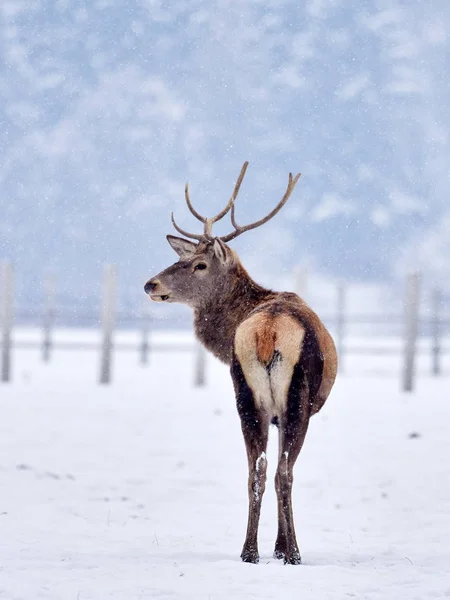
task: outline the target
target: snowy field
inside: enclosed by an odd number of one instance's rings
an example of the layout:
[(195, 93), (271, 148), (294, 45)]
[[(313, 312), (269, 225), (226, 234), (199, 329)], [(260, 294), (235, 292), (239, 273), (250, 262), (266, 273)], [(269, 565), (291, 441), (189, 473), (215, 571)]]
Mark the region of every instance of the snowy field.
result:
[(313, 600), (370, 599), (415, 600), (450, 598), (450, 378), (431, 379), (424, 368), (414, 395), (399, 393), (398, 365), (390, 358), (350, 357), (325, 408), (312, 421), (303, 452), (297, 462), (294, 501), (298, 539), (304, 565), (286, 566), (271, 557), (276, 533), (276, 505), (273, 484), (276, 449), (274, 428), (269, 455), (269, 476), (260, 525), (260, 565), (242, 564), (239, 556), (245, 533), (247, 506), (246, 457), (227, 368), (208, 357), (208, 385), (201, 390), (192, 387), (194, 354), (188, 352), (154, 353), (147, 368), (139, 365), (135, 354), (126, 351), (115, 357), (114, 382), (110, 387), (97, 386), (98, 352), (57, 351), (50, 365), (41, 364), (38, 351), (18, 350), (14, 356), (14, 383), (0, 386), (0, 597), (9, 600), (134, 600), (150, 598), (207, 600), (252, 599)]

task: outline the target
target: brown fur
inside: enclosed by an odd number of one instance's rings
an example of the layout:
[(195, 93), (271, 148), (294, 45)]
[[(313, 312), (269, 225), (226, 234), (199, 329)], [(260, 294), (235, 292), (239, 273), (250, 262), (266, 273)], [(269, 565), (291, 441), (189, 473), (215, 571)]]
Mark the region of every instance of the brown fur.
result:
[(288, 320), (278, 332), (274, 327), (273, 316), (284, 314), (300, 324), (306, 323), (316, 332), (318, 343), (324, 359), (322, 383), (313, 406), (313, 414), (319, 411), (325, 402), (333, 386), (336, 377), (338, 362), (334, 341), (317, 315), (300, 297), (293, 293), (271, 291), (263, 288), (251, 280), (245, 269), (239, 264), (233, 274), (227, 291), (217, 299), (215, 304), (210, 303), (195, 312), (195, 329), (197, 337), (214, 355), (227, 364), (231, 363), (236, 329), (254, 312), (264, 313), (264, 322), (268, 325), (258, 333), (260, 359), (262, 363), (268, 363), (273, 354), (272, 347), (276, 339), (288, 335), (292, 322)]
[(264, 311), (254, 311), (238, 326), (235, 336), (235, 351), (238, 356), (243, 356), (247, 354), (254, 354), (256, 358), (263, 366), (267, 366), (273, 359), (276, 351), (282, 351), (283, 356), (289, 359), (293, 365), (298, 361), (304, 332), (301, 324), (291, 315), (282, 313), (275, 316), (265, 309)]
[(336, 377), (338, 364), (336, 349), (333, 339), (317, 315), (300, 297), (293, 293), (284, 292), (280, 293), (273, 293), (271, 298), (255, 307), (255, 312), (274, 315), (289, 315), (292, 321), (285, 321), (283, 331), (279, 331), (278, 336), (283, 336), (288, 338), (293, 326), (295, 322), (313, 329), (317, 337), (318, 345), (323, 356), (323, 367), (322, 382), (317, 395), (314, 401), (312, 413), (314, 414), (320, 410), (328, 396), (333, 386)]
[(266, 327), (262, 329), (261, 333), (255, 332), (256, 344), (256, 354), (259, 361), (265, 365), (267, 365), (272, 359), (274, 355), (275, 349), (275, 344), (277, 335), (276, 331), (269, 324)]
[(263, 302), (276, 296), (272, 291), (265, 289), (254, 282), (241, 264), (237, 263), (233, 268), (228, 281), (213, 300), (201, 304), (199, 308), (194, 311), (194, 323), (196, 335), (205, 346), (218, 358), (227, 364), (231, 365), (235, 333), (239, 324), (247, 318), (252, 311)]

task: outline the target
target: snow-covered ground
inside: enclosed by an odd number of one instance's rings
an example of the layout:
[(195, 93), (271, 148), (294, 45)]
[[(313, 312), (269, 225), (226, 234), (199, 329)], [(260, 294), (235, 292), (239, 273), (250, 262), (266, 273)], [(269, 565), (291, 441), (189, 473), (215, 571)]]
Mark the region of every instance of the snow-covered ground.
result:
[(125, 352), (115, 357), (114, 382), (110, 387), (97, 386), (98, 353), (58, 351), (49, 365), (41, 364), (38, 351), (18, 350), (14, 357), (14, 383), (0, 386), (0, 598), (15, 600), (193, 599), (197, 600), (266, 599), (298, 600), (355, 599), (420, 600), (450, 598), (450, 487), (449, 466), (450, 378), (433, 379), (424, 372), (413, 395), (400, 394), (398, 371), (385, 358), (371, 371), (373, 359), (365, 355), (347, 366), (323, 411), (312, 420), (305, 447), (297, 463), (294, 498), (297, 532), (304, 565), (286, 566), (272, 558), (276, 529), (276, 507), (273, 481), (276, 449), (274, 428), (269, 455), (269, 484), (264, 498), (260, 532), (260, 565), (244, 564), (238, 559), (245, 532), (247, 506), (246, 459), (228, 369), (208, 357), (208, 385), (200, 390), (192, 387), (194, 354), (188, 352), (154, 353), (147, 368), (139, 365), (135, 353)]

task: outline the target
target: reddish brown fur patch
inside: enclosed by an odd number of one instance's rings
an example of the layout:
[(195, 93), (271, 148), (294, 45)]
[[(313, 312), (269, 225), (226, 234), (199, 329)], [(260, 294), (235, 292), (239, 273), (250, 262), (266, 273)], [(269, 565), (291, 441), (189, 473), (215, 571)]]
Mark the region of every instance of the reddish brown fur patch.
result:
[(255, 356), (259, 363), (264, 366), (270, 363), (276, 350), (294, 366), (300, 355), (304, 332), (303, 327), (295, 318), (288, 314), (281, 314), (273, 315), (261, 311), (251, 316), (240, 324), (236, 331), (235, 342), (235, 350), (239, 360), (247, 355)]
[(256, 330), (256, 352), (258, 360), (263, 364), (266, 365), (270, 362), (273, 357), (275, 350), (276, 335), (276, 331), (270, 326), (272, 324), (266, 323), (265, 327), (261, 328), (259, 332)]

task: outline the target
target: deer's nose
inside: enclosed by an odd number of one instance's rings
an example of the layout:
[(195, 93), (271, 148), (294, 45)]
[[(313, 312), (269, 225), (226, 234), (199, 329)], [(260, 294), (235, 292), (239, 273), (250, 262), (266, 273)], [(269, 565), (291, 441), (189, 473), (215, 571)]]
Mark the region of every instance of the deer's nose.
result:
[(151, 280), (150, 280), (145, 284), (144, 289), (145, 293), (148, 294), (152, 293), (156, 289), (160, 282), (158, 281), (160, 280), (153, 279)]

